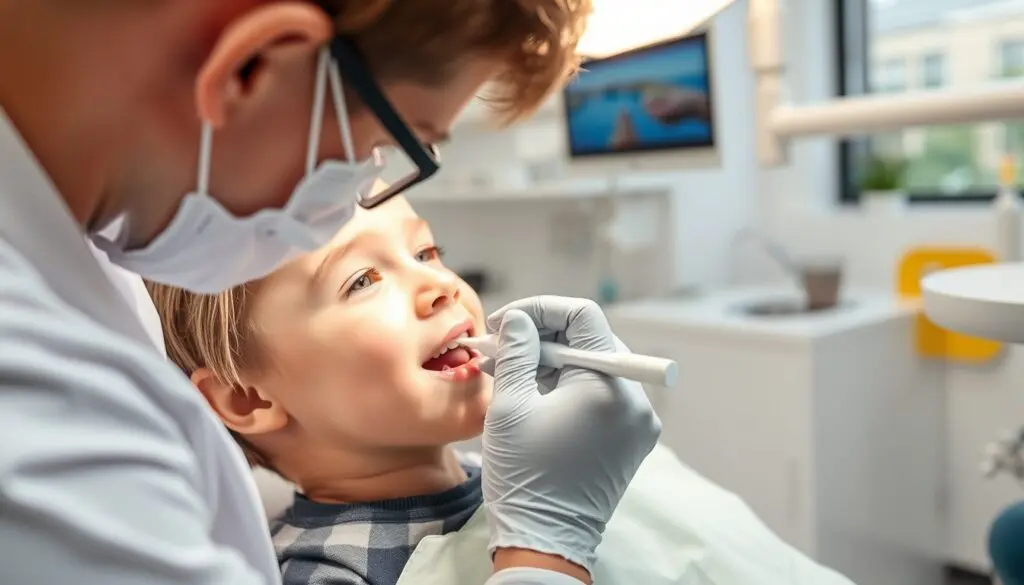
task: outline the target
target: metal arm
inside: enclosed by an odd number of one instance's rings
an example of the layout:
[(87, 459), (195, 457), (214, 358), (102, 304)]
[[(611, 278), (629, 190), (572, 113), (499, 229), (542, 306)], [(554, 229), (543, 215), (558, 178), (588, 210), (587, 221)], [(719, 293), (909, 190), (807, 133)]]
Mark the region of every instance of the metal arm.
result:
[(915, 126), (993, 121), (1024, 117), (1024, 81), (997, 82), (966, 90), (919, 91), (897, 95), (879, 95), (838, 98), (817, 104), (787, 104), (784, 82), (785, 65), (782, 53), (781, 31), (782, 15), (780, 8), (782, 0), (749, 0), (748, 27), (750, 60), (755, 77), (758, 159), (763, 166), (780, 165), (786, 163), (786, 147), (789, 140), (798, 137), (821, 136), (847, 137)]

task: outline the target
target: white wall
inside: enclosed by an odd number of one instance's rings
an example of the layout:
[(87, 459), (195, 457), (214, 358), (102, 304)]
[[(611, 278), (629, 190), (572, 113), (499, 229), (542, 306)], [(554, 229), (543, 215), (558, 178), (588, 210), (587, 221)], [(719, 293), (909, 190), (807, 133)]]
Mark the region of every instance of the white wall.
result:
[[(845, 258), (850, 280), (860, 286), (894, 287), (896, 263), (907, 247), (923, 244), (955, 244), (994, 247), (993, 218), (983, 209), (952, 206), (937, 207), (915, 206), (902, 219), (867, 217), (854, 209), (839, 209), (836, 148), (829, 140), (805, 140), (794, 147), (789, 167), (762, 171), (762, 211), (767, 231), (798, 253), (838, 253)], [(951, 366), (945, 377), (947, 398), (948, 436), (949, 517), (948, 554), (954, 561), (981, 567), (988, 565), (985, 547), (988, 525), (1001, 508), (1022, 496), (1020, 488), (1006, 478), (991, 481), (981, 478), (978, 470), (984, 445), (1005, 429), (1014, 429), (1024, 421), (1024, 354), (1011, 348), (1004, 363), (985, 369)], [(789, 0), (785, 35), (791, 42), (787, 49), (790, 82), (795, 102), (822, 100), (833, 94), (834, 69), (831, 3), (818, 0)]]

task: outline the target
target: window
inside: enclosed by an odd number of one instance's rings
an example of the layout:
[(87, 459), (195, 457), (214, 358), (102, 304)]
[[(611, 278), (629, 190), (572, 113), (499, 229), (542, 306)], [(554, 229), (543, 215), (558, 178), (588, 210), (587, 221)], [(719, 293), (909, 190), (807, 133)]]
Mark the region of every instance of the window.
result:
[[(1009, 3), (1004, 0), (836, 0), (840, 66), (839, 87), (841, 95), (903, 91), (912, 88), (970, 87), (985, 84), (993, 77), (1024, 76), (1024, 2)], [(858, 175), (869, 156), (901, 156), (908, 162), (907, 189), (913, 201), (985, 201), (994, 197), (1000, 161), (1005, 152), (1017, 157), (1018, 166), (1024, 169), (1024, 120), (1010, 120), (998, 123), (916, 128), (840, 142), (842, 200), (856, 203), (860, 194)], [(1021, 35), (1008, 37), (1005, 31), (1022, 31)]]
[(930, 89), (940, 88), (945, 85), (946, 77), (946, 70), (945, 55), (942, 53), (931, 53), (925, 55), (921, 60), (921, 84), (923, 88)]
[(996, 76), (1002, 78), (1021, 76), (1024, 72), (1024, 41), (1020, 40), (1004, 40), (998, 43), (999, 50)]

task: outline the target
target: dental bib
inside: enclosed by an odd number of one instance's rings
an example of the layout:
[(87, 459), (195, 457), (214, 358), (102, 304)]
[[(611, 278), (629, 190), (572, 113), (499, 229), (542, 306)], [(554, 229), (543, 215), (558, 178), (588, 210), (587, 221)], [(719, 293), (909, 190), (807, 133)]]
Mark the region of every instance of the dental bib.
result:
[[(839, 574), (816, 563), (772, 533), (738, 497), (715, 485), (681, 463), (670, 450), (659, 444), (642, 464), (606, 528), (602, 543), (597, 550), (598, 561), (593, 573), (594, 585), (852, 585), (851, 581)], [(483, 585), (492, 573), (486, 512), (482, 506), (460, 531), (441, 536), (426, 536), (415, 549), (396, 585)]]

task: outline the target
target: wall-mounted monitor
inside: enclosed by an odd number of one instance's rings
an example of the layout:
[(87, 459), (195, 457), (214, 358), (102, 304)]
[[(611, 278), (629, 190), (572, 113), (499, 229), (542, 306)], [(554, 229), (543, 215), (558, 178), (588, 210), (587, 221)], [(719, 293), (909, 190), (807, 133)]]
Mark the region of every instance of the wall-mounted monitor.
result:
[(673, 39), (608, 57), (584, 61), (582, 72), (564, 89), (563, 97), (569, 154), (574, 161), (597, 159), (609, 164), (609, 157), (635, 155), (673, 155), (677, 162), (680, 154), (714, 154), (716, 143), (711, 73), (710, 37), (707, 31)]

